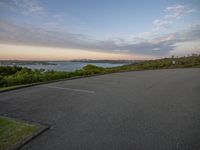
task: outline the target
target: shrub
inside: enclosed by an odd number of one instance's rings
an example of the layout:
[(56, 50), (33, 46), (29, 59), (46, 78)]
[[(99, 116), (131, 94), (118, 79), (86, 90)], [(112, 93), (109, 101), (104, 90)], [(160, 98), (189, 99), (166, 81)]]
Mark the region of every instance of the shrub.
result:
[(94, 74), (103, 73), (105, 72), (105, 68), (93, 65), (89, 64), (83, 67), (83, 71), (85, 75), (90, 75)]
[(12, 66), (0, 66), (0, 75), (4, 76), (11, 75), (12, 75), (19, 71), (23, 69), (22, 67)]

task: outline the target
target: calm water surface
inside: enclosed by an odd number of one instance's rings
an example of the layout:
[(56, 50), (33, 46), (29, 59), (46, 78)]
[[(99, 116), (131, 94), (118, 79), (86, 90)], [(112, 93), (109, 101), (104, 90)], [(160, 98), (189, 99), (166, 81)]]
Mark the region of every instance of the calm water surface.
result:
[(80, 69), (88, 64), (91, 64), (102, 67), (112, 67), (124, 65), (125, 64), (119, 63), (121, 64), (111, 63), (96, 63), (80, 62), (49, 62), (49, 64), (47, 65), (38, 64), (28, 65), (16, 65), (18, 66), (25, 67), (33, 69), (43, 69), (47, 70), (64, 71), (74, 71), (78, 69)]

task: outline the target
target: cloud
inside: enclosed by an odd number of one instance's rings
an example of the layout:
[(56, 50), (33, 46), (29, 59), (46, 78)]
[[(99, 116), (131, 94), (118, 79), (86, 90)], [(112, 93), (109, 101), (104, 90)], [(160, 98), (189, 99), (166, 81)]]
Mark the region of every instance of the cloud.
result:
[(60, 21), (64, 21), (64, 20), (68, 15), (64, 12), (59, 12), (61, 13), (57, 13), (52, 16), (54, 18)]
[[(0, 38), (0, 43), (14, 44), (29, 45), (33, 45), (51, 47), (69, 48), (89, 50), (96, 51), (100, 51), (118, 53), (116, 52), (127, 53), (135, 53), (142, 54), (157, 55), (166, 53), (166, 50), (171, 49), (172, 46), (170, 44), (172, 40), (175, 40), (169, 35), (157, 38), (148, 41), (146, 40), (141, 41), (137, 43), (134, 42), (134, 38), (132, 41), (124, 39), (123, 40), (119, 39), (91, 40), (90, 36), (79, 34), (75, 34), (67, 32), (49, 31), (41, 28), (37, 28), (28, 26), (24, 27), (13, 24), (9, 22), (4, 21), (1, 21), (0, 24), (1, 31)], [(163, 50), (155, 54), (151, 50), (158, 47), (159, 47)]]
[[(36, 23), (40, 22), (39, 26), (48, 29), (61, 31), (65, 30), (65, 26), (64, 23), (67, 16), (68, 16), (66, 12), (52, 12), (47, 9), (44, 5), (37, 0), (1, 0), (0, 3), (0, 13), (3, 14), (10, 13), (20, 15), (23, 19), (23, 23), (27, 23), (28, 22), (33, 18)], [(4, 18), (4, 15), (0, 15), (1, 18)], [(6, 18), (4, 19), (8, 20), (10, 19)]]
[(166, 14), (163, 18), (154, 20), (153, 23), (153, 24), (155, 28), (155, 30), (167, 29), (168, 28), (173, 24), (173, 22), (184, 17), (187, 14), (194, 12), (194, 10), (192, 9), (190, 9), (183, 5), (173, 5), (175, 6), (166, 7), (165, 11), (166, 13)]
[(184, 5), (173, 5), (175, 6), (168, 7), (166, 8), (166, 12), (170, 13), (166, 15), (165, 18), (172, 19), (179, 19), (185, 15), (185, 14), (192, 13), (194, 10), (186, 8)]
[(186, 41), (199, 40), (200, 38), (200, 24), (196, 23), (198, 24), (193, 24), (191, 25), (186, 29), (181, 32), (180, 31), (178, 35), (180, 40), (182, 41)]
[(8, 0), (10, 1), (6, 0), (2, 0), (0, 3), (0, 8), (4, 8), (6, 11), (7, 9), (13, 12), (21, 14), (27, 16), (32, 16), (43, 17), (47, 15), (47, 11), (46, 10), (39, 2), (40, 1), (34, 0)]
[[(74, 49), (79, 49), (93, 51), (109, 52), (114, 53), (138, 54), (147, 55), (162, 56), (169, 55), (173, 51), (179, 46), (180, 47), (177, 43), (182, 43), (194, 41), (200, 41), (200, 24), (191, 25), (191, 26), (184, 30), (179, 31), (160, 35), (160, 33), (153, 30), (150, 32), (145, 32), (141, 33), (134, 37), (105, 39), (99, 40), (92, 37), (88, 35), (81, 34), (77, 34), (65, 31), (60, 24), (67, 15), (65, 12), (55, 13), (52, 15), (36, 0), (31, 1), (25, 0), (0, 0), (0, 8), (8, 9), (14, 12), (18, 12), (23, 15), (27, 16), (49, 18), (54, 20), (54, 22), (48, 21), (41, 23), (40, 28), (38, 27), (24, 24), (24, 25), (15, 24), (11, 22), (3, 20), (0, 20), (0, 43), (5, 44), (15, 44), (24, 45), (39, 46), (59, 48)], [(153, 22), (154, 28), (158, 31), (161, 29), (165, 29), (171, 26), (175, 20), (182, 18), (185, 15), (194, 11), (189, 9), (182, 5), (175, 5), (166, 8), (165, 10), (166, 14), (162, 19), (157, 19)], [(182, 45), (181, 49), (185, 48)]]
[(160, 48), (153, 48), (152, 50), (156, 51), (161, 50)]
[(143, 38), (147, 38), (153, 36), (153, 33), (151, 32), (141, 32), (143, 33), (140, 33), (139, 32), (138, 37)]
[[(0, 38), (1, 43), (5, 43), (31, 45), (37, 45), (55, 47), (69, 47), (71, 48), (76, 47), (80, 47), (79, 45), (85, 46), (84, 45), (86, 42), (87, 37), (84, 35), (78, 34), (74, 34), (66, 32), (51, 31), (41, 28), (37, 28), (33, 26), (23, 26), (17, 25), (7, 21), (2, 21), (1, 19), (0, 23), (0, 27), (1, 31)], [(84, 38), (84, 43), (82, 42), (83, 40)]]
[(134, 37), (132, 40), (128, 39), (115, 38), (115, 39), (96, 40), (91, 37), (87, 35), (80, 34), (76, 34), (68, 32), (49, 31), (42, 28), (37, 28), (30, 26), (20, 26), (6, 21), (0, 20), (0, 43), (25, 45), (29, 45), (50, 47), (67, 48), (76, 49), (80, 49), (94, 51), (99, 51), (117, 53), (132, 53), (139, 54), (160, 56), (167, 55), (177, 47), (176, 43), (182, 43), (191, 41), (195, 40), (196, 41), (200, 40), (200, 24), (193, 25), (186, 29), (172, 33), (165, 34), (154, 37), (150, 39), (144, 39), (136, 41)]
[(159, 30), (164, 28), (168, 28), (170, 26), (171, 22), (167, 20), (157, 20), (159, 19), (153, 21), (153, 25), (154, 25), (156, 30)]
[(171, 52), (170, 50), (169, 55), (183, 56), (190, 55), (194, 53), (195, 54), (200, 54), (200, 40), (195, 40), (197, 41), (190, 41), (177, 43), (176, 42), (175, 47)]

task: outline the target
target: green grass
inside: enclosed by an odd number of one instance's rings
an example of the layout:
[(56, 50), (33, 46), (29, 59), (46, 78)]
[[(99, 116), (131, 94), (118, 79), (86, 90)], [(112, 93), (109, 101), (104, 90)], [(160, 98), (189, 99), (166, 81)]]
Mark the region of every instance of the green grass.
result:
[[(107, 68), (107, 71), (113, 72), (126, 71), (131, 71), (148, 70), (165, 69), (183, 68), (195, 68), (200, 67), (200, 55), (198, 56), (183, 57), (177, 58), (166, 58), (154, 60), (149, 60), (141, 62), (135, 64), (131, 64), (117, 67), (109, 68)], [(175, 64), (172, 63), (172, 61), (175, 61)]]
[(26, 140), (38, 132), (41, 128), (41, 126), (37, 125), (35, 125), (19, 121), (14, 120), (9, 118), (4, 117), (0, 117), (0, 150), (8, 150), (13, 148), (20, 144), (21, 144)]

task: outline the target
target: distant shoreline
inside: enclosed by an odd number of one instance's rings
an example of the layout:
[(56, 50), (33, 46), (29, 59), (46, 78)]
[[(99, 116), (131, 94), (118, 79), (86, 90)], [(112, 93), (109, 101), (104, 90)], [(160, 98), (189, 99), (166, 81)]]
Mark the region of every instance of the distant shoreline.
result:
[(119, 64), (128, 64), (133, 63), (140, 62), (143, 60), (66, 60), (60, 61), (52, 60), (54, 61), (50, 60), (46, 60), (42, 61), (32, 60), (28, 61), (30, 60), (0, 60), (0, 65), (57, 65), (56, 62), (72, 62), (89, 63), (102, 63)]
[(131, 63), (139, 62), (136, 60), (71, 60), (71, 62), (76, 62), (91, 63), (109, 63), (118, 64), (125, 63), (123, 64)]

